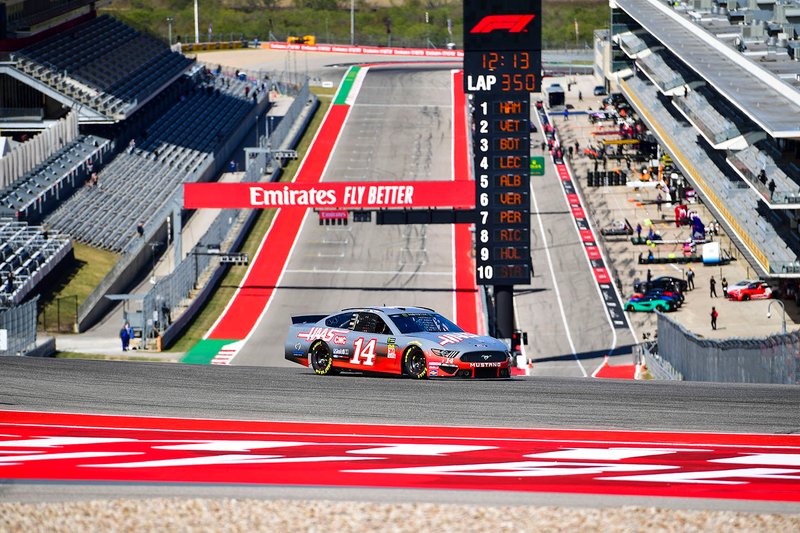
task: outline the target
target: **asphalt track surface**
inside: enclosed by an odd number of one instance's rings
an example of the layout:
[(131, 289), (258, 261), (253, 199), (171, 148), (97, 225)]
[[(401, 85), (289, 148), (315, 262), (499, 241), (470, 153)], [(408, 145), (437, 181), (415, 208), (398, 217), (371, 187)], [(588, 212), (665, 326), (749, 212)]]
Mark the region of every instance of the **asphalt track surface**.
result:
[[(233, 365), (292, 366), (296, 364), (284, 360), (284, 342), (291, 314), (331, 313), (346, 307), (377, 305), (419, 305), (433, 308), (450, 317), (454, 315), (453, 280), (453, 227), (445, 225), (377, 226), (373, 223), (351, 223), (347, 226), (320, 226), (315, 212), (308, 212), (277, 289), (259, 323), (233, 361)], [(452, 179), (452, 86), (449, 66), (413, 66), (371, 68), (366, 76), (322, 177), (322, 181), (403, 181)]]
[(529, 345), (526, 350), (534, 360), (533, 376), (587, 377), (601, 364), (604, 356), (611, 355), (609, 364), (631, 364), (630, 347), (635, 341), (629, 328), (614, 330), (610, 323), (564, 193), (563, 187), (550, 156), (538, 147), (543, 137), (539, 132), (531, 135), (534, 156), (545, 155), (545, 176), (531, 176), (531, 251), (535, 275), (530, 286), (516, 286), (515, 300), (519, 328), (528, 331)]
[[(556, 378), (519, 379), (490, 381), (419, 381), (351, 375), (320, 377), (303, 368), (218, 367), (169, 364), (3, 358), (0, 362), (0, 408), (15, 410), (223, 419), (390, 424), (414, 426), (437, 425), (482, 427), (611, 429), (791, 434), (800, 431), (800, 391), (797, 387), (695, 383), (642, 382)], [(0, 484), (0, 500), (42, 500), (135, 495), (227, 496), (320, 498), (356, 498), (369, 501), (385, 499), (497, 503), (527, 503), (585, 506), (633, 504), (702, 509), (791, 510), (788, 504), (763, 502), (637, 498), (583, 495), (484, 493), (449, 491), (362, 490), (308, 488), (217, 486), (211, 492), (207, 486), (181, 485), (156, 486), (137, 484), (76, 484), (15, 482)]]
[[(354, 305), (396, 303), (431, 306), (453, 316), (452, 229), (443, 226), (382, 228), (369, 224), (340, 227), (318, 226), (314, 214), (307, 216), (277, 293), (245, 347), (229, 367), (5, 358), (0, 361), (0, 409), (194, 418), (484, 427), (613, 429), (788, 434), (800, 432), (800, 389), (780, 386), (590, 380), (583, 378), (575, 359), (596, 359), (613, 343), (602, 306), (591, 304), (597, 292), (573, 278), (592, 280), (556, 181), (533, 183), (545, 232), (534, 217), (534, 258), (547, 245), (555, 258), (561, 249), (569, 252), (550, 265), (536, 264), (537, 273), (550, 271), (550, 279), (520, 295), (519, 312), (537, 319), (533, 347), (556, 375), (569, 376), (499, 381), (418, 381), (350, 375), (320, 377), (296, 365), (284, 369), (283, 342), (290, 314), (323, 311)], [(382, 67), (369, 73), (322, 180), (450, 179), (451, 175), (450, 72), (445, 68)], [(341, 489), (183, 485), (38, 483), (0, 483), (0, 500), (56, 500), (86, 498), (175, 496), (357, 499), (367, 501), (435, 501), (490, 504), (527, 503), (574, 506), (653, 505), (676, 508), (790, 511), (796, 508), (784, 503), (665, 498), (639, 498), (593, 495), (535, 494), (377, 489)], [(574, 326), (572, 346), (559, 324), (553, 287), (554, 279), (563, 287), (562, 302), (572, 300), (565, 310)], [(525, 302), (527, 295), (549, 298)], [(596, 365), (586, 365), (589, 374)]]

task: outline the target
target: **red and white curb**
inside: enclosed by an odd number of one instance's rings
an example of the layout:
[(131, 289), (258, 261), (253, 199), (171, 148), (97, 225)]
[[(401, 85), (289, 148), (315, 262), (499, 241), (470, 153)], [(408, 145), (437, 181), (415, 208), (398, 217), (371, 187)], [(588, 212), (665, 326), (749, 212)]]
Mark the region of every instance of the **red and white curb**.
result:
[(223, 346), (215, 357), (211, 360), (210, 364), (215, 365), (230, 365), (232, 361), (244, 345), (246, 341), (237, 341)]

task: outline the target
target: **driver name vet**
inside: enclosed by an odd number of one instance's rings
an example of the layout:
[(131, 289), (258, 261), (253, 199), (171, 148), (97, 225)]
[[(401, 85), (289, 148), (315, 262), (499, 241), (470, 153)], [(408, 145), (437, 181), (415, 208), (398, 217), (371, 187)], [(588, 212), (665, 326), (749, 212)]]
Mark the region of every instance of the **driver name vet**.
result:
[(251, 206), (270, 207), (295, 206), (334, 206), (373, 207), (413, 205), (414, 185), (361, 185), (357, 186), (345, 186), (341, 198), (337, 198), (337, 190), (321, 186), (308, 189), (295, 189), (285, 186), (281, 189), (268, 189), (257, 186), (249, 186), (249, 198)]

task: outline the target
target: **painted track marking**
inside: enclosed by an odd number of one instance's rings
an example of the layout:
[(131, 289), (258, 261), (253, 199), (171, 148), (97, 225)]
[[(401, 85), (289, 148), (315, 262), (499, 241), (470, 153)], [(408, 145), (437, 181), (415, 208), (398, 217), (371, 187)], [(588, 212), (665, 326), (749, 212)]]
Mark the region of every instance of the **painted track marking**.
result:
[(238, 483), (305, 486), (411, 488), (529, 492), (546, 492), (800, 502), (800, 436), (657, 432), (441, 427), (186, 419), (0, 411), (0, 479), (23, 481)]

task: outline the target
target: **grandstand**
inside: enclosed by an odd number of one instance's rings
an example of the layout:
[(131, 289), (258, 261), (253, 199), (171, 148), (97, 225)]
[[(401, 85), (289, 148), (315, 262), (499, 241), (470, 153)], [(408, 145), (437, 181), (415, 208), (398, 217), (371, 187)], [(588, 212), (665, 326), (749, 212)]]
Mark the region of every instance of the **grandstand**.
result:
[(22, 49), (11, 55), (16, 62), (17, 69), (80, 103), (116, 120), (123, 120), (178, 77), (192, 64), (192, 60), (170, 49), (166, 44), (148, 35), (143, 34), (107, 15), (103, 15), (36, 44)]
[(110, 140), (90, 135), (83, 135), (43, 161), (32, 170), (14, 182), (12, 186), (0, 191), (0, 215), (8, 216), (34, 223), (40, 222), (55, 206), (68, 197), (88, 179), (91, 173), (90, 168), (99, 169), (109, 153), (111, 146)]
[(800, 0), (781, 0), (765, 2), (758, 0), (692, 0), (674, 3), (664, 0), (611, 0), (611, 30), (606, 38), (598, 34), (595, 70), (612, 85), (618, 85), (713, 213), (717, 216), (759, 275), (768, 278), (800, 278), (800, 240), (797, 229), (800, 224), (800, 52), (800, 18)]
[(47, 231), (43, 227), (33, 226), (8, 218), (0, 218), (0, 308), (10, 307), (20, 303), (42, 279), (55, 269), (72, 251), (72, 243), (68, 236)]
[(214, 154), (222, 143), (253, 109), (259, 96), (262, 102), (266, 97), (266, 93), (257, 94), (256, 99), (245, 97), (246, 83), (235, 79), (217, 77), (193, 85), (178, 103), (147, 128), (147, 137), (132, 145), (105, 167), (99, 174), (99, 184), (95, 187), (83, 187), (46, 219), (48, 226), (71, 235), (76, 239), (89, 245), (121, 253), (137, 239), (137, 227), (140, 223), (148, 227), (160, 222), (152, 218), (183, 182), (197, 181), (214, 158)]
[(181, 220), (181, 183), (215, 179), (254, 122), (269, 106), (267, 88), (261, 78), (248, 80), (209, 71), (191, 59), (171, 50), (166, 44), (107, 15), (97, 16), (98, 3), (79, 0), (15, 0), (0, 3), (0, 120), (4, 137), (0, 172), (0, 306), (15, 306), (35, 295), (35, 286), (72, 251), (72, 239), (119, 253), (119, 262), (78, 311), (80, 325), (96, 322), (112, 303), (104, 296), (109, 292), (125, 292), (151, 262), (151, 248), (167, 238), (169, 216)]

